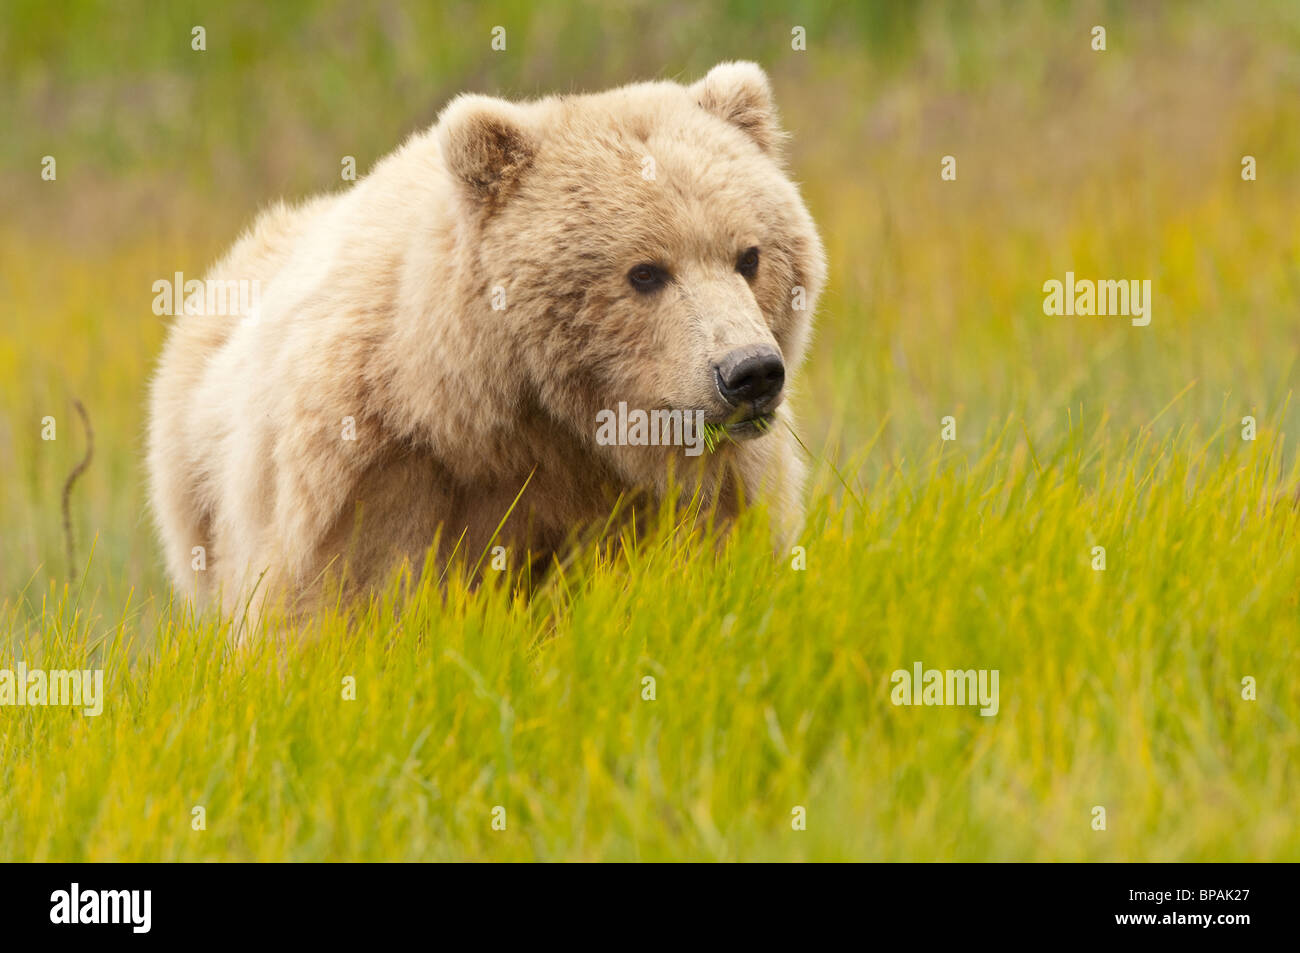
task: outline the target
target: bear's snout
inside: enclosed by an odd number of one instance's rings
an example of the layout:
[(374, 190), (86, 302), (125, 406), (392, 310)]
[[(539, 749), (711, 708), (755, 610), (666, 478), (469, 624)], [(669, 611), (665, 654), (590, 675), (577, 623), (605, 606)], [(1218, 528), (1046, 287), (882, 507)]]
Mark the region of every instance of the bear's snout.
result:
[(731, 351), (715, 364), (717, 389), (725, 402), (732, 407), (748, 406), (756, 416), (773, 407), (781, 395), (785, 378), (785, 366), (780, 352), (770, 345), (753, 345)]

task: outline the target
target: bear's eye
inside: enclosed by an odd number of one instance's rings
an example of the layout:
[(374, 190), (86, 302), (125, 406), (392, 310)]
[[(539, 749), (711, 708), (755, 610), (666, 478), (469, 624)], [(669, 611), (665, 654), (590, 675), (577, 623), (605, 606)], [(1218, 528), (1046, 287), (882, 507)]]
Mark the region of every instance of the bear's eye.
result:
[(759, 261), (759, 249), (756, 247), (751, 247), (743, 252), (738, 260), (736, 268), (738, 272), (748, 279), (752, 279), (756, 277)]
[(664, 284), (667, 279), (666, 271), (658, 266), (650, 263), (642, 263), (632, 268), (628, 274), (629, 281), (636, 290), (643, 292), (649, 292), (655, 290)]

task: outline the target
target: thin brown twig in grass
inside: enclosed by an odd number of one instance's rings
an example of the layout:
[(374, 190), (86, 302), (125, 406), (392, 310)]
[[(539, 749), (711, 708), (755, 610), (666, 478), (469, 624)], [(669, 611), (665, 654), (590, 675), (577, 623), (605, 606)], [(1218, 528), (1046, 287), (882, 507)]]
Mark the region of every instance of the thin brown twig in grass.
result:
[(86, 433), (87, 445), (85, 455), (68, 476), (64, 484), (62, 494), (62, 515), (69, 575), (70, 581), (76, 582), (77, 570), (75, 560), (75, 543), (70, 514), (70, 495), (74, 482), (86, 471), (93, 456), (94, 446), (94, 433), (86, 411), (80, 400), (74, 397), (72, 403), (82, 420)]

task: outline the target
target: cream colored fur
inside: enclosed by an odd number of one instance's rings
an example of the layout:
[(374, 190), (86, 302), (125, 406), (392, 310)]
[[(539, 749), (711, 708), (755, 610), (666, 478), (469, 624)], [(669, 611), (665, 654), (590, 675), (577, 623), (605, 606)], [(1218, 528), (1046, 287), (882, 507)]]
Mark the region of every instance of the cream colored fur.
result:
[[(252, 318), (184, 314), (172, 326), (153, 386), (149, 444), (152, 503), (173, 581), (200, 599), (219, 596), (227, 613), (282, 597), (297, 608), (309, 607), (321, 577), (344, 570), (354, 591), (377, 585), (403, 558), (419, 563), (442, 527), (442, 559), (464, 531), (463, 550), (475, 559), (531, 473), (531, 482), (499, 538), (514, 559), (545, 560), (579, 527), (606, 519), (619, 494), (653, 500), (666, 489), (670, 469), (699, 480), (726, 513), (737, 498), (765, 497), (787, 529), (798, 523), (803, 467), (787, 427), (692, 460), (679, 448), (598, 446), (596, 412), (617, 406), (719, 410), (710, 364), (729, 349), (768, 342), (780, 348), (790, 378), (797, 378), (824, 272), (822, 245), (800, 196), (779, 162), (781, 137), (766, 77), (754, 64), (730, 62), (691, 87), (665, 81), (517, 104), (470, 94), (449, 103), (433, 127), (412, 137), (349, 190), (265, 211), (207, 278), (260, 282), (260, 308)], [(671, 285), (650, 296), (631, 288), (628, 271), (642, 261), (661, 262), (673, 272)], [(753, 281), (736, 272), (736, 255), (751, 245), (762, 251)], [(193, 571), (195, 547), (203, 547), (206, 569)], [(505, 309), (493, 310), (493, 288), (504, 289)], [(355, 440), (343, 440), (345, 417), (355, 421)], [(802, 286), (807, 309), (791, 306)], [(777, 414), (789, 421), (788, 399)]]

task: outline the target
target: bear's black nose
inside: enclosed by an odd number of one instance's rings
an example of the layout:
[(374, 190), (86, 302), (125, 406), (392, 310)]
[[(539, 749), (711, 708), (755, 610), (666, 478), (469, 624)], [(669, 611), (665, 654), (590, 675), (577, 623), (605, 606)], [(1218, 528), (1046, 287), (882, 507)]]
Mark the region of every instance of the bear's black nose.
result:
[(762, 411), (780, 395), (784, 382), (784, 365), (780, 352), (766, 345), (741, 348), (728, 353), (716, 365), (717, 387), (722, 396), (731, 406), (739, 406), (745, 403), (752, 404), (755, 411)]

